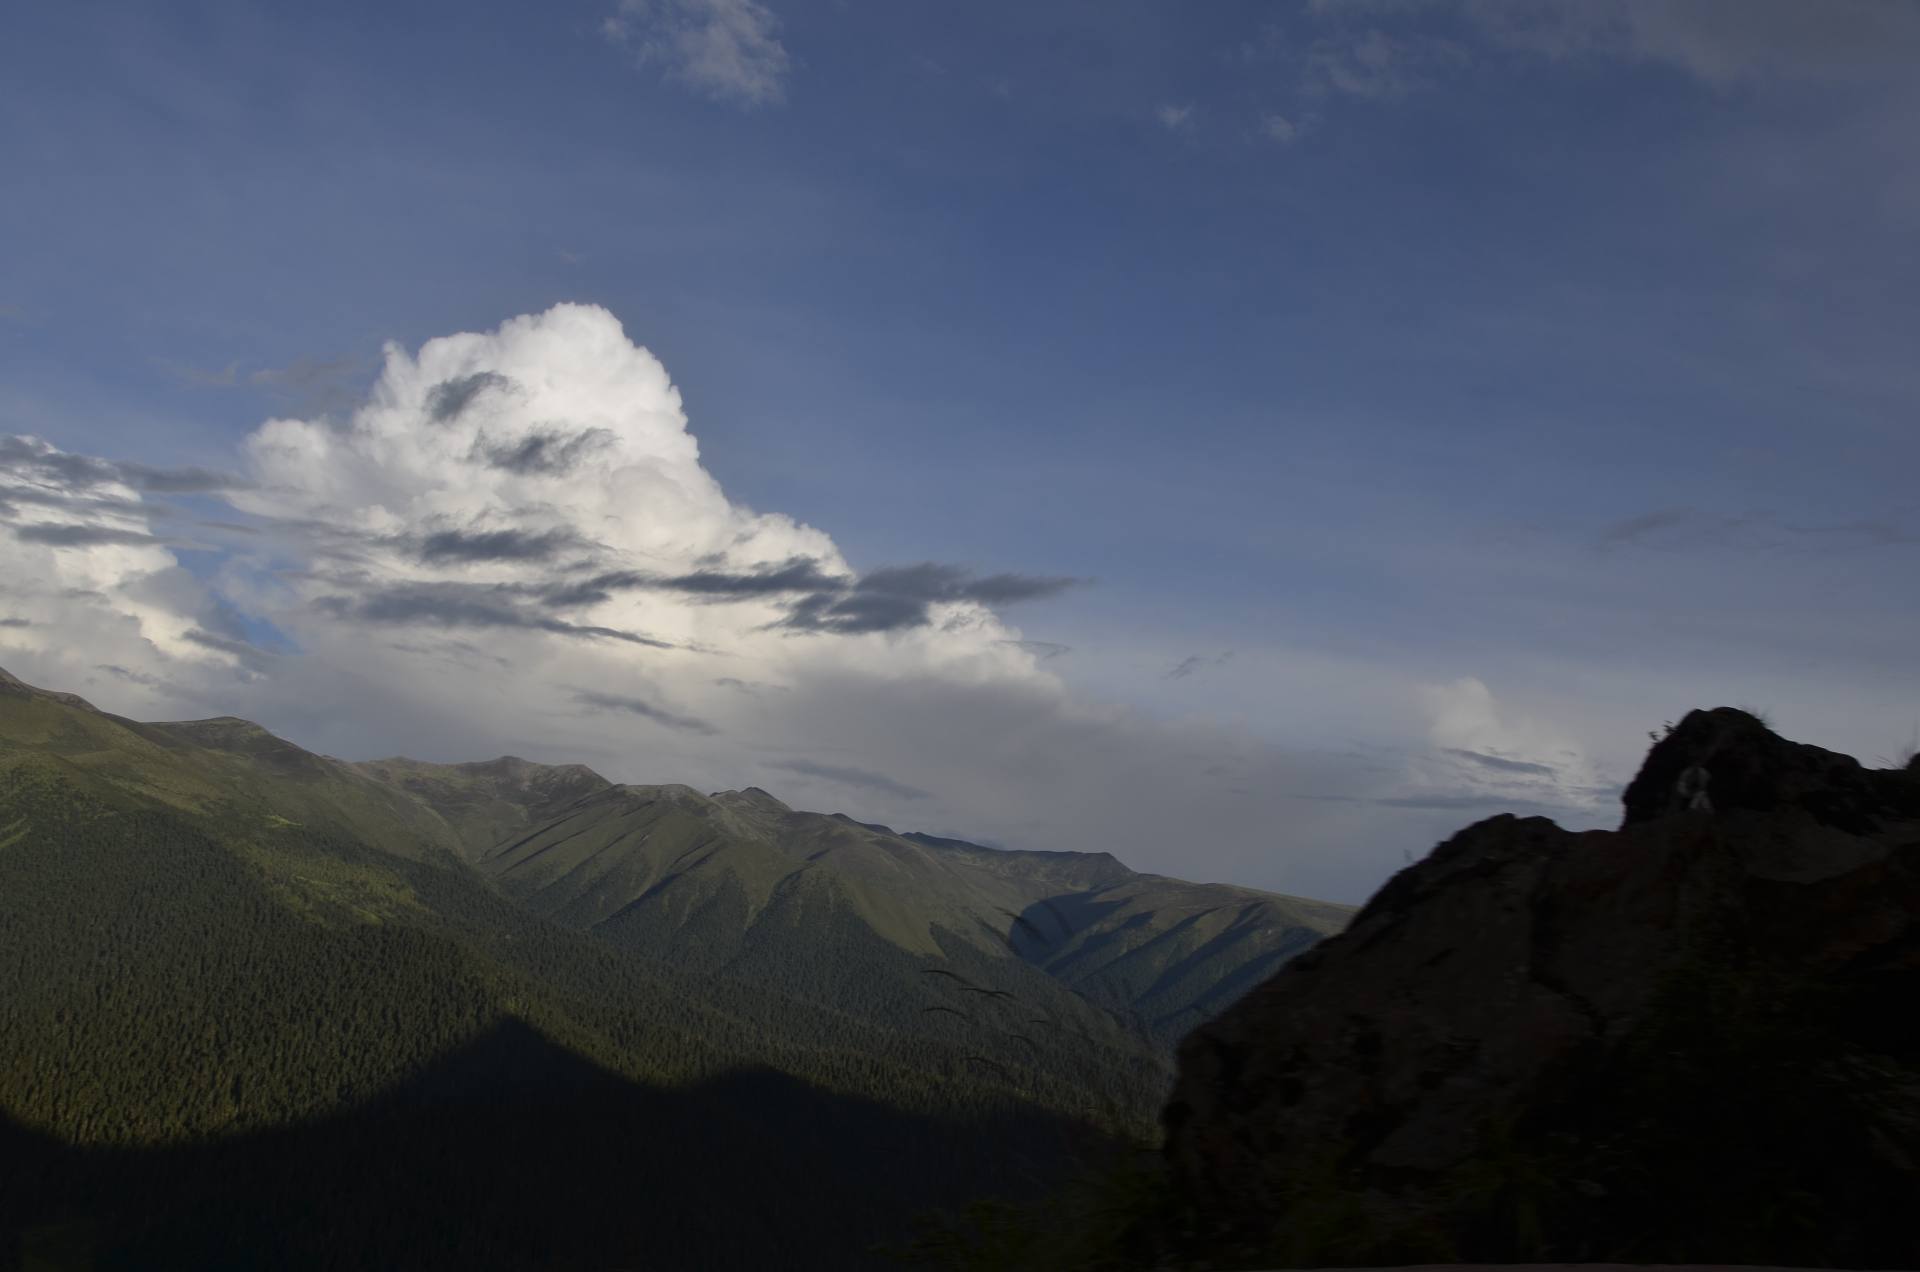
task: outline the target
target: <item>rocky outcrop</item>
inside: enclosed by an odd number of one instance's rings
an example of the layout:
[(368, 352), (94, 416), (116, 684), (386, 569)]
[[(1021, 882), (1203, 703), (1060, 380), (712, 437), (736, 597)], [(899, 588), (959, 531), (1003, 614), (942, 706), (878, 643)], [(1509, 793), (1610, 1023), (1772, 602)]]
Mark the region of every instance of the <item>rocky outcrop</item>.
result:
[[(1163, 1116), (1172, 1204), (1159, 1244), (1184, 1266), (1600, 1261), (1920, 1268), (1920, 783), (1920, 770), (1868, 771), (1847, 757), (1782, 740), (1744, 711), (1695, 711), (1655, 746), (1629, 789), (1621, 830), (1571, 833), (1542, 818), (1496, 817), (1468, 828), (1387, 883), (1343, 933), (1308, 951), (1181, 1046), (1178, 1083)], [(1707, 809), (1674, 794), (1693, 767), (1706, 769)]]

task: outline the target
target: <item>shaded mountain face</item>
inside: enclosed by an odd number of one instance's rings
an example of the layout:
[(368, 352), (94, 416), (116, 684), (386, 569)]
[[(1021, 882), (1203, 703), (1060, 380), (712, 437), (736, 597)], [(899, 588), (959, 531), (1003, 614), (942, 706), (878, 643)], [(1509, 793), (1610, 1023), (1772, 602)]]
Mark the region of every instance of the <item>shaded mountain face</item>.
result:
[(1185, 1257), (1275, 1264), (1578, 1261), (1920, 1267), (1920, 1015), (1920, 771), (1868, 771), (1849, 758), (1781, 739), (1743, 711), (1695, 711), (1653, 749), (1627, 795), (1622, 829), (1573, 834), (1542, 818), (1497, 817), (1468, 828), (1383, 886), (1345, 932), (1302, 956), (1184, 1042), (1164, 1125), (1174, 1208), (1160, 1239)]
[[(0, 1002), (0, 1197), (0, 1236), (31, 1228), (35, 1242), (89, 1241), (106, 1266), (233, 1266), (256, 1237), (278, 1266), (368, 1265), (315, 1249), (296, 1259), (271, 1232), (324, 1191), (346, 1250), (435, 1248), (429, 1228), (408, 1228), (361, 1180), (405, 1176), (421, 1224), (464, 1227), (461, 1266), (523, 1266), (525, 1249), (576, 1252), (586, 1267), (631, 1261), (633, 1233), (725, 1231), (741, 1266), (867, 1266), (870, 1241), (898, 1235), (912, 1209), (1043, 1188), (1072, 1157), (1146, 1128), (1170, 1078), (1164, 1025), (1221, 1001), (1249, 971), (1339, 925), (1345, 908), (1134, 874), (1107, 855), (1003, 852), (790, 809), (765, 791), (618, 786), (579, 766), (342, 761), (312, 754), (241, 719), (139, 724), (0, 674), (0, 964), (19, 972)], [(553, 1117), (633, 1132), (555, 1167), (509, 1212), (501, 1189), (571, 1142), (541, 1110), (558, 1075), (594, 1073)], [(743, 1071), (782, 1075), (754, 1085), (764, 1118), (704, 1118), (712, 1100), (663, 1093), (728, 1090)], [(781, 1203), (657, 1186), (662, 1180), (754, 1179)], [(717, 1267), (688, 1235), (682, 1258), (648, 1250), (649, 1266)], [(461, 1092), (485, 1116), (434, 1112), (436, 1099)], [(675, 1170), (674, 1158), (717, 1162), (710, 1176)], [(371, 1174), (351, 1161), (363, 1149), (395, 1169)], [(843, 1114), (873, 1133), (851, 1138), (833, 1131)]]
[(676, 1087), (638, 1082), (585, 1061), (519, 1022), (507, 1021), (447, 1051), (377, 1097), (318, 1118), (191, 1143), (75, 1147), (0, 1117), (0, 1239), (19, 1231), (25, 1266), (34, 1268), (567, 1269), (654, 1268), (755, 1272), (774, 1267), (888, 1267), (864, 1245), (898, 1231), (903, 1215), (1002, 1189), (1004, 1173), (1069, 1153), (1083, 1131), (1069, 1120), (1022, 1109), (943, 1117), (827, 1090), (769, 1068), (742, 1068)]

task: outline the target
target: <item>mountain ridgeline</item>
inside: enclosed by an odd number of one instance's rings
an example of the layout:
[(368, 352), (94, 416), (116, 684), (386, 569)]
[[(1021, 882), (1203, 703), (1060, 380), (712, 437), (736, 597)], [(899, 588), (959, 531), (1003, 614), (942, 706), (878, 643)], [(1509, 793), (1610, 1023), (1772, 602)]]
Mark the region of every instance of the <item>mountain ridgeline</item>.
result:
[(766, 792), (618, 785), (583, 767), (506, 759), (455, 765), (323, 758), (237, 718), (149, 725), (0, 674), (0, 959), (19, 972), (0, 1012), (0, 1230), (45, 1266), (859, 1267), (917, 1211), (988, 1195), (1033, 1197), (1078, 1163), (1149, 1135), (1179, 1037), (1349, 919), (1351, 907), (1134, 873), (1106, 854), (1003, 851), (791, 809)]

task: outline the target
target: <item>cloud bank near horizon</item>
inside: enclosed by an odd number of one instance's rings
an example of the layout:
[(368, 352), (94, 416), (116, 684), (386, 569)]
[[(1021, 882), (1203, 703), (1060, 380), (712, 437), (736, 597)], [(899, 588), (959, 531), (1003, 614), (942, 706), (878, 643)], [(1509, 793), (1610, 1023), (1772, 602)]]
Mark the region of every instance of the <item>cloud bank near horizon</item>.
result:
[(111, 709), (143, 716), (246, 714), (306, 745), (358, 758), (402, 750), (432, 759), (475, 759), (502, 752), (593, 764), (618, 780), (687, 782), (708, 789), (761, 784), (796, 802), (901, 825), (1031, 847), (1113, 851), (1136, 868), (1358, 899), (1405, 850), (1409, 810), (1430, 814), (1430, 836), (1453, 829), (1461, 808), (1555, 808), (1571, 819), (1612, 815), (1607, 786), (1564, 738), (1507, 721), (1479, 681), (1439, 687), (1424, 706), (1432, 731), (1387, 764), (1284, 747), (1203, 719), (1168, 722), (1076, 694), (1048, 664), (1062, 648), (1026, 639), (1001, 611), (1061, 594), (1078, 580), (933, 563), (856, 570), (823, 530), (733, 503), (703, 466), (680, 397), (663, 366), (600, 307), (563, 304), (488, 331), (430, 339), (415, 354), (393, 345), (365, 401), (344, 418), (272, 418), (243, 441), (236, 473), (152, 469), (67, 454), (39, 439), (0, 440), (0, 562), (5, 563), (0, 664), (36, 683), (92, 693)]

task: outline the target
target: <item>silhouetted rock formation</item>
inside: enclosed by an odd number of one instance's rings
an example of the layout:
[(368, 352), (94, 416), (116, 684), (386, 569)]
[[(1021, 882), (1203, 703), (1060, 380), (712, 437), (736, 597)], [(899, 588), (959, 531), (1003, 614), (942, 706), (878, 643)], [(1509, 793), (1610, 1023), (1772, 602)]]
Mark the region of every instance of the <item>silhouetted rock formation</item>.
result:
[[(1623, 828), (1572, 834), (1543, 818), (1494, 817), (1466, 829), (1385, 885), (1345, 931), (1300, 957), (1181, 1046), (1179, 1081), (1164, 1116), (1175, 1215), (1162, 1239), (1173, 1256), (1225, 1264), (1584, 1261), (1772, 1263), (1920, 1268), (1920, 770), (1868, 771), (1849, 758), (1779, 738), (1748, 713), (1696, 710), (1654, 747), (1627, 793)], [(1687, 811), (1679, 776), (1704, 766), (1711, 811)]]

